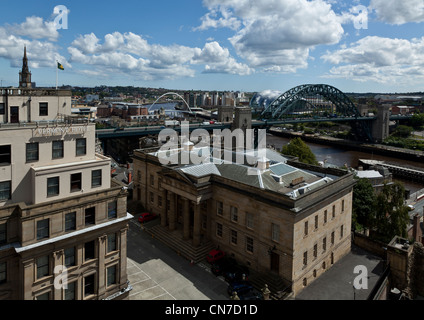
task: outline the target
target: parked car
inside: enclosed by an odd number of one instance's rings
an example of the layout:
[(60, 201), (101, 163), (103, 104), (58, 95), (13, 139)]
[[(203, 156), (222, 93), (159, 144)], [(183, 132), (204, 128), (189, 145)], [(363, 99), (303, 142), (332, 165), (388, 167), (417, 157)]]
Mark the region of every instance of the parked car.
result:
[(224, 257), (211, 265), (211, 272), (216, 276), (223, 276), (227, 282), (242, 281), (247, 280), (250, 273), (248, 268), (239, 264), (235, 259), (228, 257)]
[(208, 262), (212, 264), (213, 263), (221, 259), (225, 256), (225, 253), (222, 251), (218, 249), (213, 249), (208, 253), (206, 258)]
[(243, 292), (240, 294), (238, 294), (240, 300), (263, 300), (264, 298), (262, 292), (254, 288), (251, 290)]
[(247, 281), (244, 281), (240, 282), (234, 282), (229, 284), (227, 288), (227, 292), (231, 297), (233, 293), (233, 292), (237, 292), (237, 294), (240, 298), (240, 295), (242, 295), (254, 289), (252, 285)]
[(138, 220), (140, 223), (144, 223), (155, 219), (157, 218), (157, 215), (153, 213), (149, 213), (145, 212), (147, 213), (143, 213), (139, 216)]
[(211, 267), (211, 271), (214, 275), (218, 276), (223, 275), (227, 272), (233, 269), (236, 264), (237, 266), (237, 263), (235, 259), (226, 256), (221, 259), (213, 263)]

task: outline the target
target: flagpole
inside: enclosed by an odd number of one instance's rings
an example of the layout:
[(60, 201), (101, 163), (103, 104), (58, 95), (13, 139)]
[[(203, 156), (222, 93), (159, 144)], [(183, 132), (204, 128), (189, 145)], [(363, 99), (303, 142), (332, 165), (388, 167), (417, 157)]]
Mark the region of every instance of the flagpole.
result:
[(56, 61), (56, 91), (58, 88), (58, 64), (57, 66), (58, 61)]

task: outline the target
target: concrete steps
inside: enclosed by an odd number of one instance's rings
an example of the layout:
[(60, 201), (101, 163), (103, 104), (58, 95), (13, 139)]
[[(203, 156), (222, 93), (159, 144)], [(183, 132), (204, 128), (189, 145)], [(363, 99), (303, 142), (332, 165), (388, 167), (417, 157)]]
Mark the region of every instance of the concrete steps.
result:
[(261, 273), (251, 270), (249, 280), (256, 289), (261, 290), (264, 288), (265, 284), (267, 284), (268, 288), (271, 292), (270, 299), (275, 300), (280, 300), (289, 299), (290, 296), (290, 292), (287, 292), (288, 286), (287, 282), (283, 279), (277, 275), (272, 273)]
[(213, 243), (209, 241), (205, 241), (198, 247), (194, 247), (192, 244), (192, 240), (184, 240), (181, 231), (178, 230), (170, 231), (166, 227), (162, 227), (162, 226), (158, 224), (144, 229), (147, 232), (160, 241), (178, 253), (178, 254), (195, 263), (197, 263), (205, 259), (207, 253), (215, 247)]

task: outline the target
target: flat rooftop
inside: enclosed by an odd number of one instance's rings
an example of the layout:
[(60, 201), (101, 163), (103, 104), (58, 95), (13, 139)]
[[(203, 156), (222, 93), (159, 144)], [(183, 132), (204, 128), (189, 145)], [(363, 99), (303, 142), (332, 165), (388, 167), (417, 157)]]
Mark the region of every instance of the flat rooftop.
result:
[[(350, 253), (337, 262), (329, 269), (308, 286), (295, 297), (295, 300), (366, 300), (380, 277), (384, 271), (384, 263), (383, 259), (352, 244), (352, 249)], [(353, 283), (354, 279), (359, 275), (354, 273), (355, 266), (364, 265), (368, 271), (368, 289), (354, 290)]]

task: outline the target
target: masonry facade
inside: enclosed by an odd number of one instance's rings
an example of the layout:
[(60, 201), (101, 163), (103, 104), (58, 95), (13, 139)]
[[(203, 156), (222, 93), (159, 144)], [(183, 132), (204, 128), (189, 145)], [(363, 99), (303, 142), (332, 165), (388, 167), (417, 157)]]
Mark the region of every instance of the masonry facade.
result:
[[(110, 176), (111, 160), (95, 152), (95, 125), (71, 116), (71, 92), (64, 90), (40, 89), (21, 87), (16, 88), (0, 88), (0, 287), (0, 300), (73, 300), (126, 299), (131, 287), (128, 283), (126, 270), (128, 221), (131, 217), (126, 210), (127, 191), (120, 185), (112, 181)], [(11, 109), (18, 108), (17, 113)]]
[[(163, 165), (160, 160), (160, 152), (156, 148), (134, 151), (134, 197), (144, 205), (145, 209), (160, 215), (162, 227), (172, 232), (181, 232), (183, 238), (200, 248), (206, 241), (212, 241), (215, 245), (240, 262), (261, 273), (271, 273), (283, 279), (287, 287), (295, 295), (312, 282), (350, 251), (351, 241), (350, 233), (351, 227), (352, 190), (354, 183), (353, 174), (337, 170), (337, 176), (318, 173), (312, 174), (288, 164), (281, 155), (269, 150), (267, 152), (271, 159), (257, 160), (253, 167), (222, 162), (184, 165)], [(256, 170), (256, 175), (249, 176), (246, 171), (250, 169)], [(188, 152), (201, 153), (194, 148)], [(181, 149), (180, 153), (189, 151)]]

